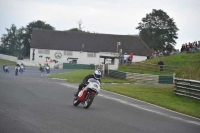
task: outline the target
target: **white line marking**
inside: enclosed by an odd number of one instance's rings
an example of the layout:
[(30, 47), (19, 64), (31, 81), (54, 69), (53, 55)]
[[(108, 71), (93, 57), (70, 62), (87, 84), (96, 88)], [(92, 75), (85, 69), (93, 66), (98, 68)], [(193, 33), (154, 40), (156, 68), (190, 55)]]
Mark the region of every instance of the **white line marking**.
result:
[[(136, 108), (144, 110), (150, 112), (154, 113), (170, 118), (182, 121), (188, 123), (195, 124), (199, 126), (200, 126), (200, 122), (187, 120), (181, 118), (168, 115), (161, 112), (150, 109), (145, 108), (141, 106), (134, 104), (128, 102), (120, 99), (115, 98), (101, 94), (99, 94), (99, 96), (112, 100), (125, 104), (131, 106), (136, 107)], [(143, 102), (147, 104), (151, 105), (167, 110), (171, 112), (177, 113), (185, 116), (199, 120), (200, 120), (200, 119), (187, 115), (180, 113), (167, 109), (164, 108), (156, 105), (145, 102), (137, 99), (131, 98), (126, 96), (111, 92), (112, 93), (118, 95), (123, 96), (127, 98), (133, 99), (138, 101)], [(75, 89), (79, 88), (77, 87), (76, 86), (64, 83), (59, 83), (59, 84), (70, 87), (74, 89)], [(104, 91), (106, 91), (105, 89)], [(110, 92), (109, 90), (108, 92)]]

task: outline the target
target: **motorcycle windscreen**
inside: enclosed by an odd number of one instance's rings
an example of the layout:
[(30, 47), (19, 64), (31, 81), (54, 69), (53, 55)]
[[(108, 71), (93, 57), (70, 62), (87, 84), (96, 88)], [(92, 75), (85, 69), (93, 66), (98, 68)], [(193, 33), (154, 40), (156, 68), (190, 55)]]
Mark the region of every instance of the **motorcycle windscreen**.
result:
[(84, 101), (85, 100), (86, 90), (81, 90), (78, 95), (78, 98), (80, 101)]

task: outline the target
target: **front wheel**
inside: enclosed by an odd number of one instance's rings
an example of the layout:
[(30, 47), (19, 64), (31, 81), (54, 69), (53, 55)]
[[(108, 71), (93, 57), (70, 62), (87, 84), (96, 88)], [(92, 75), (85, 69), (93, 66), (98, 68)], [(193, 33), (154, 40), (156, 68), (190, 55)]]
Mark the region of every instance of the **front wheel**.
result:
[(89, 108), (93, 101), (95, 96), (93, 93), (92, 95), (90, 95), (86, 101), (85, 101), (83, 106), (84, 106), (85, 109)]
[(74, 97), (73, 104), (74, 106), (78, 106), (80, 103), (80, 99), (79, 101), (77, 97)]

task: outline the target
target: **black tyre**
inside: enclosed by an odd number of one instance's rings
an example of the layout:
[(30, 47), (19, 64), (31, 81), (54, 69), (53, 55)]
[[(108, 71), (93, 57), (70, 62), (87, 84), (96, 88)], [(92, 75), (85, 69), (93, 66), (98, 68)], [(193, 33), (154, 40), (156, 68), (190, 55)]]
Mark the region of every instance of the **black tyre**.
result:
[(80, 101), (75, 97), (74, 96), (73, 104), (74, 106), (78, 106), (80, 103)]
[(86, 101), (84, 103), (84, 105), (83, 105), (85, 109), (89, 108), (92, 103), (94, 99), (95, 95), (90, 95)]

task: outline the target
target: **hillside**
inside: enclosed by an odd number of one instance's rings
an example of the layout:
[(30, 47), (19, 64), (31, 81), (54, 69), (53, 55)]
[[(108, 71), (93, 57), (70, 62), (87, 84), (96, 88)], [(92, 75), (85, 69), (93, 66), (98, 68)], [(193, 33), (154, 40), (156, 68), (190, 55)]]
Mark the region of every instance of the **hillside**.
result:
[[(189, 53), (183, 52), (185, 53), (181, 53), (174, 55), (159, 57), (151, 59), (149, 59), (145, 61), (142, 62), (145, 63), (153, 64), (157, 65), (157, 63), (161, 60), (163, 61), (165, 65), (170, 66), (175, 66), (179, 67), (175, 72), (177, 78), (183, 78), (187, 79), (200, 80), (200, 52), (193, 53)], [(160, 74), (162, 73), (156, 73), (152, 71), (151, 70), (151, 69), (147, 71), (135, 70), (134, 71), (127, 68), (123, 65), (119, 67), (120, 72), (121, 71), (127, 71), (136, 72), (138, 71), (140, 73), (157, 74), (161, 75)]]
[(200, 66), (200, 52), (192, 53), (188, 53), (184, 52), (184, 53), (175, 54), (175, 55), (166, 56), (150, 59), (145, 61), (146, 63), (150, 63), (157, 64), (159, 60), (162, 60), (166, 66), (167, 65), (182, 67), (190, 66), (192, 67), (196, 67)]
[(5, 64), (8, 66), (15, 66), (16, 64), (16, 62), (6, 60), (0, 59), (0, 66), (4, 66), (2, 65)]

